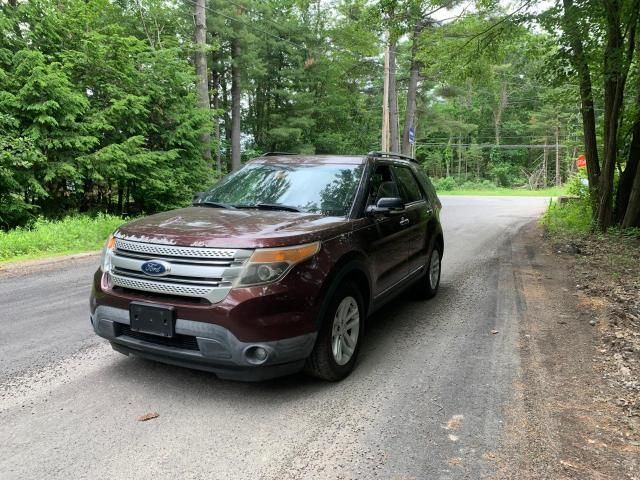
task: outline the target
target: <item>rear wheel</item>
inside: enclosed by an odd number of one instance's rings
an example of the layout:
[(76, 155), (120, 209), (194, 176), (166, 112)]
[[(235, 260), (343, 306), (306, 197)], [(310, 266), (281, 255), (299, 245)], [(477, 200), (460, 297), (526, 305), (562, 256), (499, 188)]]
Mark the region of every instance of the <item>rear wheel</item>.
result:
[(437, 294), (439, 287), (441, 272), (441, 254), (439, 246), (436, 244), (433, 248), (426, 265), (426, 271), (424, 277), (415, 284), (414, 290), (418, 297), (424, 299), (428, 299), (433, 298)]
[(343, 379), (353, 370), (359, 350), (364, 323), (364, 310), (362, 296), (358, 288), (353, 284), (348, 282), (340, 286), (329, 301), (329, 305), (322, 320), (322, 325), (314, 348), (306, 363), (305, 371), (309, 374), (328, 381), (337, 381)]

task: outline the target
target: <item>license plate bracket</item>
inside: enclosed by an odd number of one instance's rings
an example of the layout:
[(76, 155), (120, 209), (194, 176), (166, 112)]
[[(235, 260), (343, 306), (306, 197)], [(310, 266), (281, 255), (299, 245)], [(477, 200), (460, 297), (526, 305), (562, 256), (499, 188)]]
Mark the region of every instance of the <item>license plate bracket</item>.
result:
[(168, 306), (161, 306), (136, 302), (132, 302), (129, 307), (130, 319), (130, 329), (137, 332), (165, 337), (168, 338), (173, 337), (175, 333), (175, 308)]

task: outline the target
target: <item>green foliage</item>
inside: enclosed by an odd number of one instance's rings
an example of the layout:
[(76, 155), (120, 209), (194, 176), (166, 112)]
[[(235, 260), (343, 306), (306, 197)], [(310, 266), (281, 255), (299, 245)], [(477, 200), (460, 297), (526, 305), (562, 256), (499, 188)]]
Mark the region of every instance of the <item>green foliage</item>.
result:
[(589, 202), (579, 201), (570, 201), (561, 205), (555, 201), (551, 201), (543, 216), (541, 221), (546, 230), (554, 235), (565, 234), (587, 234), (591, 229), (591, 208)]
[(138, 29), (142, 12), (129, 9), (126, 3), (112, 3), (105, 0), (40, 0), (4, 7), (4, 21), (0, 23), (0, 210), (0, 228), (26, 224), (33, 215), (43, 214), (49, 217), (59, 217), (70, 211), (151, 212), (186, 204), (195, 190), (200, 190), (210, 182), (210, 172), (202, 158), (198, 137), (211, 121), (209, 114), (196, 108), (193, 68), (187, 51), (179, 47), (180, 17), (171, 5), (149, 4), (155, 15), (161, 16), (168, 22), (152, 41)]
[(22, 258), (30, 258), (83, 251), (99, 250), (109, 235), (126, 220), (117, 216), (100, 214), (94, 217), (84, 216), (77, 216), (67, 217), (59, 221), (51, 221), (41, 218), (36, 218), (29, 227), (18, 228), (8, 232), (0, 232), (0, 262), (10, 261)]
[(579, 170), (575, 173), (569, 178), (566, 184), (566, 189), (568, 194), (577, 197), (581, 201), (587, 203), (590, 197), (589, 190), (586, 180), (587, 180), (586, 173), (584, 170)]
[[(539, 193), (555, 181), (557, 153), (560, 181), (567, 180), (575, 155), (583, 152), (576, 71), (567, 60), (568, 46), (562, 36), (562, 5), (549, 7), (536, 18), (548, 33), (530, 26), (531, 10), (512, 16), (500, 2), (482, 0), (460, 17), (439, 23), (423, 16), (425, 11), (437, 11), (448, 2), (408, 0), (338, 0), (333, 2), (286, 0), (207, 0), (208, 55), (213, 111), (196, 107), (193, 55), (193, 2), (166, 2), (159, 0), (36, 0), (3, 3), (0, 18), (0, 229), (28, 224), (34, 217), (60, 218), (71, 212), (150, 213), (189, 203), (192, 192), (203, 189), (228, 169), (231, 117), (231, 72), (234, 65), (240, 70), (243, 161), (268, 150), (326, 154), (359, 154), (379, 148), (383, 81), (382, 53), (386, 37), (396, 42), (398, 114), (402, 132), (411, 59), (421, 74), (417, 91), (416, 156), (442, 192), (507, 192), (507, 187)], [(603, 10), (579, 1), (576, 12), (585, 15), (580, 28), (594, 35), (584, 41), (588, 62), (600, 72), (604, 34)], [(634, 53), (620, 119), (619, 150), (626, 155), (637, 113), (638, 61)], [(202, 158), (201, 135), (208, 132), (215, 140), (214, 125), (220, 129), (221, 169), (215, 171)], [(602, 124), (604, 75), (593, 75), (596, 120)], [(572, 177), (569, 190), (582, 199), (586, 192)], [(241, 54), (231, 56), (231, 40), (237, 40)], [(628, 18), (631, 2), (624, 0), (622, 18)]]
[(433, 186), (438, 192), (443, 191), (450, 191), (455, 189), (457, 185), (455, 179), (452, 177), (444, 177), (446, 178), (432, 179)]
[(489, 180), (482, 180), (480, 181), (465, 181), (460, 185), (460, 189), (465, 190), (495, 190), (497, 186), (495, 183)]

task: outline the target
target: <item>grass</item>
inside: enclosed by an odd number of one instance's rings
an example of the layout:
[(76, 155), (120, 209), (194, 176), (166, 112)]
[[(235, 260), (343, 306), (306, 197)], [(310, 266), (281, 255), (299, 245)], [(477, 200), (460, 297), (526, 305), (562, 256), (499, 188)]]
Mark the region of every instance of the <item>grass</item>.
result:
[(561, 204), (551, 201), (540, 222), (550, 234), (555, 236), (568, 234), (573, 235), (584, 235), (589, 233), (591, 229), (591, 208), (588, 201), (584, 200), (576, 200)]
[(126, 220), (117, 216), (101, 214), (95, 217), (83, 216), (71, 216), (58, 221), (39, 219), (29, 228), (19, 228), (5, 232), (0, 232), (0, 263), (4, 263), (21, 260), (100, 250), (109, 234), (113, 231)]
[(495, 188), (479, 189), (458, 189), (439, 191), (437, 192), (439, 196), (523, 196), (544, 197), (561, 196), (566, 194), (564, 187), (553, 187), (535, 190), (506, 188), (496, 187)]

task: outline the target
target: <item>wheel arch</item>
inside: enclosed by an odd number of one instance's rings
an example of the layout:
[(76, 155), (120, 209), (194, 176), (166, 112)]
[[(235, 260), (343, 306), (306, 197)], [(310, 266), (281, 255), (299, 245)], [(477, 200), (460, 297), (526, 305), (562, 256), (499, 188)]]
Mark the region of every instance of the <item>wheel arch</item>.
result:
[(326, 309), (333, 294), (340, 285), (346, 281), (352, 281), (358, 288), (362, 296), (365, 309), (365, 318), (371, 309), (372, 293), (372, 286), (365, 256), (358, 252), (349, 252), (340, 258), (336, 263), (325, 281), (318, 296), (319, 310), (317, 321), (319, 327), (321, 322), (325, 315)]

